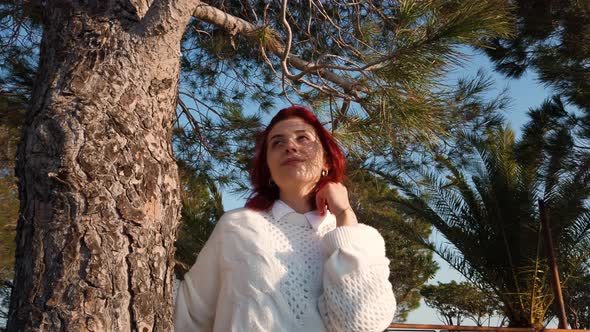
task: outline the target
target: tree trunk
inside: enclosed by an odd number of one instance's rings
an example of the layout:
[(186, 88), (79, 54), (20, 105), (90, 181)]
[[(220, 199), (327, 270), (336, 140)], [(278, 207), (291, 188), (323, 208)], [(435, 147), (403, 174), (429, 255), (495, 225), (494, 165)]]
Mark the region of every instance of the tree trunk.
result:
[(175, 115), (181, 35), (191, 13), (183, 17), (172, 17), (177, 27), (171, 29), (160, 22), (157, 27), (169, 32), (151, 34), (136, 28), (147, 8), (139, 9), (128, 1), (107, 1), (59, 2), (44, 7), (44, 35), (40, 53), (39, 72), (18, 153), (17, 171), (21, 204), (17, 233), (15, 284), (10, 306), (8, 331), (172, 331), (172, 299), (174, 243), (180, 208), (178, 176), (171, 144), (171, 130)]

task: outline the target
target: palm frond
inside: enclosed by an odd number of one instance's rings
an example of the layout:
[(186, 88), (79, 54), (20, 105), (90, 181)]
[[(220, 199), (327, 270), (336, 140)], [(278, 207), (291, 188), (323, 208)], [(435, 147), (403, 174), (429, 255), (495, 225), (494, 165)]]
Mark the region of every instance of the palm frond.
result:
[[(541, 127), (532, 126), (528, 136), (547, 139), (541, 146), (545, 150), (540, 154), (534, 154), (515, 140), (514, 132), (506, 128), (491, 129), (484, 137), (467, 133), (461, 135), (470, 148), (464, 158), (466, 165), (439, 156), (435, 159), (440, 168), (433, 170), (420, 170), (418, 182), (399, 181), (395, 184), (404, 194), (399, 203), (408, 213), (416, 215), (432, 224), (448, 242), (430, 244), (430, 248), (469, 280), (492, 289), (505, 306), (504, 312), (514, 325), (539, 326), (545, 319), (553, 298), (549, 281), (539, 218), (537, 200), (545, 197), (549, 206), (548, 214), (554, 236), (558, 241), (559, 255), (566, 280), (576, 272), (590, 252), (590, 216), (587, 204), (590, 193), (590, 157), (575, 159), (568, 130), (554, 130), (548, 139)], [(524, 150), (537, 160), (523, 160)], [(568, 263), (575, 264), (566, 268)]]

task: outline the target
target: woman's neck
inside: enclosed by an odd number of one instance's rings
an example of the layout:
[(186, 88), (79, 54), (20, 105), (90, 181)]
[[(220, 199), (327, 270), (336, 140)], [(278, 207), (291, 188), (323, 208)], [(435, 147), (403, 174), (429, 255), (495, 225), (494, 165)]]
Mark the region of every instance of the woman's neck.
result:
[(312, 205), (311, 205), (308, 193), (298, 192), (288, 192), (280, 191), (280, 199), (290, 207), (298, 213), (302, 214), (308, 212), (312, 209)]

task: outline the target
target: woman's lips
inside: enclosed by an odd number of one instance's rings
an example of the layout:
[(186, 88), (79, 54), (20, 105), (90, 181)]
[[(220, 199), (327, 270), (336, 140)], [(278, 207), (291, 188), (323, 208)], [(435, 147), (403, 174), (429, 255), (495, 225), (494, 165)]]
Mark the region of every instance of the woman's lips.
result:
[(280, 165), (296, 165), (305, 161), (304, 159), (294, 158), (290, 158), (286, 160)]

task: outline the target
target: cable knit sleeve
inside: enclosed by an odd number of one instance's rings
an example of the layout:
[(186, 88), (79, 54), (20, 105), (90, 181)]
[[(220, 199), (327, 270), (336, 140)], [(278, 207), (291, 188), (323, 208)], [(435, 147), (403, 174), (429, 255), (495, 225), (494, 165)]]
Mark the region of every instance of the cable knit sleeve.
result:
[(209, 239), (198, 255), (196, 262), (186, 274), (178, 289), (175, 308), (175, 332), (211, 331), (213, 327), (216, 305), (218, 297), (220, 285), (220, 258), (221, 240), (220, 242), (222, 228), (219, 222)]
[(389, 261), (386, 257), (384, 241), (378, 231), (371, 227), (363, 224), (359, 225), (338, 227), (323, 236), (323, 246), (328, 258), (324, 265), (323, 280), (323, 292), (318, 304), (325, 325), (329, 331), (384, 331), (392, 321), (396, 308), (396, 303), (391, 285), (388, 280), (389, 272)]

